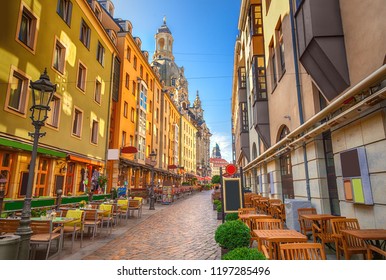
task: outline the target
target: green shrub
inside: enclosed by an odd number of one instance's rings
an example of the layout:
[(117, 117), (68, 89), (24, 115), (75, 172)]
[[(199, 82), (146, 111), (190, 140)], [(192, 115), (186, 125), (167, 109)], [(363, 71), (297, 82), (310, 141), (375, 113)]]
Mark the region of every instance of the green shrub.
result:
[(256, 249), (257, 248), (240, 247), (232, 250), (222, 256), (222, 260), (266, 260), (266, 258), (264, 254)]
[(218, 226), (215, 233), (215, 241), (222, 247), (226, 249), (232, 250), (239, 247), (248, 247), (250, 240), (250, 229), (240, 220), (236, 220), (232, 221), (228, 221)]
[(222, 203), (221, 202), (221, 201), (217, 199), (216, 198), (213, 202), (213, 204), (217, 205)]
[(221, 203), (217, 205), (217, 212), (222, 212), (222, 204)]
[(238, 213), (228, 213), (225, 218), (225, 221), (230, 221), (237, 220), (238, 218)]

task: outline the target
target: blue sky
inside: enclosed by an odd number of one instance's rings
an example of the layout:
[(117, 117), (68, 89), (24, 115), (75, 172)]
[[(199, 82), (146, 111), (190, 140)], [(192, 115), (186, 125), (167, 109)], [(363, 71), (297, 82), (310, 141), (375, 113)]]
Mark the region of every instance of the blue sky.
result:
[(189, 98), (192, 103), (198, 89), (204, 111), (204, 118), (213, 135), (211, 139), (211, 146), (219, 144), (223, 158), (229, 161), (231, 160), (231, 99), (234, 49), (236, 37), (238, 33), (237, 26), (241, 0), (194, 0), (190, 1), (176, 0), (112, 0), (115, 7), (114, 17), (130, 20), (133, 26), (133, 36), (140, 37), (142, 42), (142, 49), (148, 51), (151, 58), (155, 49), (155, 41), (154, 36), (157, 30), (163, 23), (163, 17), (166, 16), (166, 22), (174, 38), (173, 51), (177, 65), (184, 67), (189, 86)]

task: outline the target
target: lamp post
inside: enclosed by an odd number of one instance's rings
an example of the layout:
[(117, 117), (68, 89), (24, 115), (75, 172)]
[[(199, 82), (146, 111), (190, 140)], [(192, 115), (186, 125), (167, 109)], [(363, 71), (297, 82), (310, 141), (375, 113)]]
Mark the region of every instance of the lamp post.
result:
[(150, 203), (149, 210), (155, 210), (154, 206), (155, 202), (154, 184), (154, 168), (156, 164), (156, 159), (157, 155), (155, 151), (153, 149), (152, 151), (149, 156), (150, 156), (151, 163), (152, 167), (151, 172), (151, 178), (150, 195)]
[(50, 105), (53, 95), (56, 90), (56, 85), (51, 84), (46, 68), (38, 80), (34, 82), (30, 81), (30, 87), (32, 90), (32, 105), (30, 109), (32, 113), (30, 118), (35, 129), (34, 133), (29, 133), (29, 136), (33, 137), (33, 146), (29, 170), (28, 180), (26, 193), (24, 201), (20, 224), (16, 232), (16, 234), (20, 236), (20, 243), (18, 259), (29, 259), (29, 253), (30, 239), (32, 232), (30, 227), (31, 207), (31, 203), (33, 184), (39, 138), (45, 136), (45, 132), (41, 133), (40, 130), (48, 117), (47, 113), (50, 109)]

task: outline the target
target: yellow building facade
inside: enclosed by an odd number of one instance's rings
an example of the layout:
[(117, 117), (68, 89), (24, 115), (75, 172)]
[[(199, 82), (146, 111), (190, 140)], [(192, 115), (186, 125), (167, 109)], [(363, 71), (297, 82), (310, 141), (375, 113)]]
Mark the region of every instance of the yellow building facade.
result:
[(51, 104), (51, 110), (45, 126), (41, 130), (47, 134), (39, 140), (38, 156), (35, 173), (35, 185), (33, 191), (33, 196), (53, 196), (59, 188), (63, 189), (65, 195), (82, 193), (89, 189), (97, 188), (92, 181), (93, 172), (101, 173), (106, 161), (106, 151), (108, 136), (109, 110), (113, 81), (113, 67), (117, 50), (86, 0), (70, 1), (62, 0), (54, 1), (42, 0), (38, 1), (25, 0), (21, 1), (6, 1), (0, 13), (0, 23), (6, 27), (0, 40), (0, 54), (2, 58), (2, 64), (0, 72), (0, 90), (3, 97), (0, 101), (0, 151), (2, 163), (1, 172), (7, 180), (6, 197), (17, 198), (25, 196), (32, 139), (27, 134), (34, 129), (29, 118), (31, 102), (29, 83), (38, 79), (41, 73), (46, 69), (52, 83), (57, 84), (57, 90)]
[(180, 134), (180, 166), (183, 167), (184, 180), (185, 182), (188, 178), (192, 178), (195, 173), (196, 167), (196, 142), (197, 128), (193, 124), (188, 116), (189, 115), (181, 115)]

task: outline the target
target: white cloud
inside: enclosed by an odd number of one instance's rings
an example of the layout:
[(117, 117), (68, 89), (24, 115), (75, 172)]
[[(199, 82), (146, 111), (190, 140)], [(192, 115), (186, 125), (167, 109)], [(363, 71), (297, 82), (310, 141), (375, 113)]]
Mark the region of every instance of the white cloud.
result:
[(212, 154), (212, 150), (216, 143), (219, 145), (221, 153), (222, 158), (223, 158), (229, 162), (231, 162), (232, 158), (232, 138), (230, 133), (224, 134), (226, 133), (220, 132), (212, 132), (210, 150), (210, 157)]

